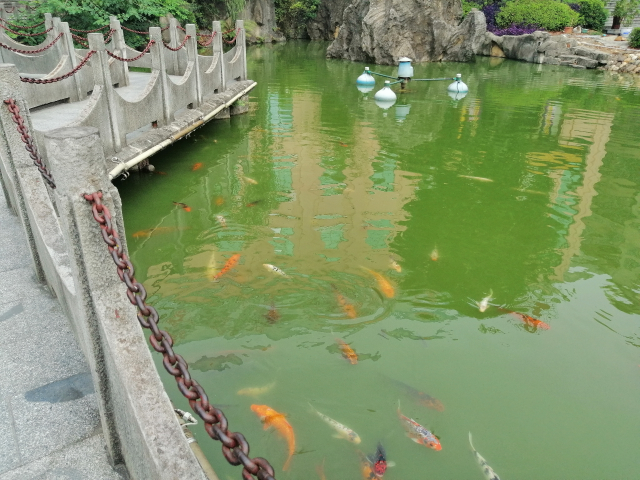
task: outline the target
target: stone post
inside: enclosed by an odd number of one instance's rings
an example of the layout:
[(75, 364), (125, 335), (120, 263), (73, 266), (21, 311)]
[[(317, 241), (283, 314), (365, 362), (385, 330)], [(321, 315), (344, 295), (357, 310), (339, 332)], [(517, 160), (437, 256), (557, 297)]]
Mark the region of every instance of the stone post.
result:
[(84, 195), (101, 191), (103, 203), (112, 214), (112, 223), (122, 240), (125, 236), (117, 191), (110, 183), (98, 131), (93, 126), (56, 129), (45, 134), (45, 143), (53, 172), (61, 181), (55, 192), (62, 230), (68, 247), (72, 273), (78, 297), (79, 323), (79, 341), (90, 355), (89, 362), (98, 395), (103, 430), (112, 461), (116, 464), (125, 463), (131, 478), (166, 480), (181, 479), (206, 480), (182, 433), (156, 369), (144, 336), (136, 317), (136, 309), (128, 300), (125, 286), (118, 277), (116, 267), (104, 241), (100, 228), (93, 216), (90, 203), (85, 200)]
[(52, 27), (54, 28), (46, 34), (46, 38), (44, 43), (48, 44), (51, 43), (60, 32), (59, 27), (58, 29), (60, 19), (58, 19), (58, 23), (54, 23), (51, 13), (45, 13), (44, 15), (45, 25), (44, 23), (45, 31)]
[(224, 61), (224, 55), (222, 33), (221, 29), (221, 25), (219, 21), (212, 21), (212, 32), (216, 34), (213, 40), (212, 45), (212, 54), (214, 55), (219, 54), (219, 58), (218, 62), (220, 66), (221, 86), (219, 92), (226, 90), (226, 77)]
[[(170, 50), (164, 49), (168, 51), (166, 55), (167, 61), (166, 60), (167, 68), (167, 73), (171, 75), (180, 75), (179, 65), (178, 60), (178, 56), (179, 52), (174, 52)], [(170, 39), (169, 44), (172, 48), (176, 48), (180, 43), (180, 36), (178, 30), (178, 22), (176, 18), (172, 17), (168, 20), (170, 21), (169, 30), (168, 29)]]
[[(56, 47), (61, 59), (64, 55), (68, 56), (71, 69), (73, 69), (77, 66), (79, 62), (75, 54), (75, 49), (73, 45), (73, 41), (69, 27), (68, 22), (61, 22), (59, 18), (55, 17), (53, 21), (59, 31), (63, 33), (63, 37), (57, 42)], [(82, 70), (71, 76), (72, 81), (74, 85), (73, 91), (70, 95), (70, 100), (72, 102), (81, 100), (85, 98), (87, 92), (84, 92), (82, 86), (82, 76), (87, 74)]]
[(171, 106), (171, 93), (169, 88), (165, 58), (165, 49), (163, 45), (162, 34), (160, 27), (150, 27), (150, 38), (155, 41), (150, 50), (152, 57), (152, 71), (159, 71), (159, 79), (161, 90), (163, 118), (157, 120), (160, 126), (165, 126), (173, 121), (173, 114)]
[(88, 36), (90, 50), (96, 51), (91, 60), (94, 77), (94, 88), (101, 88), (104, 99), (104, 104), (106, 107), (103, 111), (106, 117), (103, 121), (109, 125), (110, 138), (103, 137), (102, 139), (106, 149), (115, 153), (120, 151), (126, 142), (125, 134), (119, 130), (118, 114), (114, 89), (109, 68), (109, 58), (106, 52), (103, 35), (100, 33), (90, 33)]
[(242, 67), (241, 80), (247, 80), (247, 72), (246, 49), (246, 38), (245, 33), (244, 24), (243, 20), (236, 20), (236, 30), (239, 29), (238, 35), (236, 41), (236, 47), (241, 49), (241, 62)]
[[(114, 48), (112, 53), (124, 58), (127, 58), (126, 47), (123, 31), (121, 27), (120, 22), (115, 16), (110, 16), (110, 29), (114, 30), (112, 38), (112, 44)], [(117, 72), (118, 83), (120, 87), (127, 86), (129, 85), (128, 65), (127, 62), (115, 61), (115, 72)]]
[(203, 97), (201, 73), (200, 71), (198, 53), (198, 38), (195, 24), (187, 24), (186, 29), (186, 35), (190, 37), (185, 46), (187, 51), (187, 61), (193, 64), (192, 76), (195, 73), (196, 93), (195, 97), (196, 101), (192, 103), (194, 108), (197, 108), (201, 105)]
[[(14, 99), (20, 109), (20, 113), (31, 136), (35, 143), (35, 136), (27, 104), (22, 95), (22, 87), (18, 71), (15, 65), (9, 64), (0, 64), (0, 124), (2, 132), (0, 139), (0, 168), (2, 172), (3, 183), (10, 184), (10, 187), (6, 187), (5, 194), (9, 200), (8, 204), (19, 217), (27, 237), (36, 275), (39, 281), (45, 282), (45, 276), (37, 249), (27, 210), (19, 176), (21, 170), (36, 168), (25, 147), (12, 116), (3, 100)], [(8, 194), (7, 190), (15, 192), (15, 198)], [(40, 178), (41, 183), (45, 181)]]

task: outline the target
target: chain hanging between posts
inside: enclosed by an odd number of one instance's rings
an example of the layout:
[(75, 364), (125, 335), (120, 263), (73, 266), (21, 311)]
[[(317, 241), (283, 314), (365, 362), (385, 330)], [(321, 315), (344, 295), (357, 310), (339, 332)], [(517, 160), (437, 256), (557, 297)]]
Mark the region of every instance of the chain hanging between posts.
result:
[(129, 59), (121, 57), (107, 50), (106, 51), (107, 54), (111, 57), (117, 60), (124, 62), (132, 62), (137, 60), (143, 57), (150, 49), (153, 44), (155, 44), (155, 40), (150, 40), (145, 48), (140, 54), (135, 57)]
[(45, 24), (45, 20), (37, 24), (33, 25), (25, 26), (21, 25), (17, 25), (0, 18), (0, 22), (5, 23), (10, 26), (19, 29), (26, 30), (34, 28), (36, 28)]
[(14, 52), (28, 55), (33, 54), (41, 53), (45, 51), (51, 47), (64, 35), (62, 31), (51, 43), (39, 49), (35, 50), (22, 50), (11, 47), (0, 42), (0, 47)]
[(191, 37), (188, 35), (187, 35), (179, 46), (174, 48), (163, 42), (164, 46), (168, 49), (175, 52), (179, 51), (182, 47), (183, 48), (186, 43)]
[(209, 37), (209, 40), (201, 42), (199, 39), (197, 43), (201, 46), (205, 47), (209, 46), (213, 41), (217, 33), (217, 31), (215, 31), (211, 34), (200, 34), (197, 36), (201, 37), (205, 37), (203, 38)]
[(24, 123), (24, 121), (20, 114), (20, 110), (14, 99), (3, 100), (12, 116), (13, 121), (17, 124), (17, 129), (21, 136), (21, 140), (25, 143), (25, 147), (29, 155), (40, 172), (44, 180), (48, 183), (51, 188), (55, 189), (56, 187), (53, 178), (47, 169), (37, 151), (37, 148), (32, 138), (29, 134), (27, 127)]
[(2, 23), (0, 23), (0, 28), (3, 28), (8, 31), (14, 34), (25, 37), (33, 37), (46, 34), (54, 29), (52, 27), (44, 31), (35, 33), (28, 34), (15, 31), (6, 26)]
[[(228, 44), (233, 44), (237, 39), (239, 33), (241, 29), (238, 28), (235, 32), (235, 36), (232, 39), (228, 40), (227, 40), (223, 38), (223, 41)], [(231, 32), (234, 30), (230, 30), (227, 32), (223, 33), (223, 35)]]
[(235, 466), (243, 464), (242, 477), (246, 480), (255, 480), (254, 476), (260, 480), (276, 480), (273, 468), (266, 459), (259, 457), (251, 459), (249, 455), (249, 445), (242, 433), (229, 431), (227, 418), (222, 411), (209, 403), (208, 396), (201, 385), (191, 377), (187, 362), (173, 350), (173, 340), (169, 333), (158, 328), (159, 316), (155, 308), (146, 303), (147, 292), (143, 285), (134, 278), (134, 268), (128, 257), (123, 251), (117, 231), (113, 228), (111, 215), (107, 207), (101, 203), (102, 191), (91, 194), (85, 194), (84, 198), (91, 204), (94, 219), (98, 222), (104, 240), (115, 264), (120, 280), (126, 284), (128, 300), (138, 309), (137, 319), (142, 327), (151, 330), (149, 341), (154, 350), (162, 354), (164, 368), (175, 377), (179, 391), (189, 400), (190, 406), (203, 421), (205, 429), (211, 438), (222, 442), (222, 454), (230, 464)]
[(80, 70), (89, 60), (97, 51), (91, 50), (85, 57), (75, 68), (66, 74), (58, 77), (46, 79), (38, 79), (26, 77), (19, 77), (22, 82), (34, 84), (48, 84), (58, 82), (70, 77)]

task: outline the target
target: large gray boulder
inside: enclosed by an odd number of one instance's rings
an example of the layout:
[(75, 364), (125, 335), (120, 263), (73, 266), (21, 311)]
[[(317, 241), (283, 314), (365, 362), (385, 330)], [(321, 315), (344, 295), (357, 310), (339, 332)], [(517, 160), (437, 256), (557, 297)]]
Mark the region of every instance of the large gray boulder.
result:
[(247, 44), (279, 42), (286, 41), (285, 37), (277, 28), (275, 16), (275, 9), (274, 2), (270, 0), (247, 0), (245, 7), (238, 18), (245, 21), (245, 29)]
[(327, 56), (337, 58), (391, 65), (396, 64), (399, 58), (405, 56), (417, 62), (442, 61), (470, 61), (483, 39), (486, 31), (485, 15), (474, 9), (461, 24), (462, 13), (461, 0), (352, 0), (343, 13), (338, 35), (327, 51)]
[(352, 0), (321, 0), (315, 18), (307, 22), (307, 31), (308, 35), (311, 40), (334, 40), (338, 35), (340, 26), (343, 22), (343, 14), (346, 7), (350, 4)]

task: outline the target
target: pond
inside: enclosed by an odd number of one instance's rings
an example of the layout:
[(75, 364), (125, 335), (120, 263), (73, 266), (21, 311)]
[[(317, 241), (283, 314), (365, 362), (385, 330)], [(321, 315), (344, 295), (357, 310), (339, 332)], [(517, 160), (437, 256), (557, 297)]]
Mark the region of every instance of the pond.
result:
[[(249, 76), (259, 84), (250, 94), (249, 114), (213, 122), (151, 159), (157, 170), (116, 182), (123, 198), (128, 247), (140, 279), (194, 376), (227, 415), (231, 430), (243, 432), (251, 446), (251, 455), (265, 457), (275, 466), (278, 479), (362, 479), (362, 455), (373, 455), (379, 441), (392, 465), (383, 478), (480, 479), (484, 477), (469, 446), (469, 431), (478, 452), (502, 479), (626, 479), (638, 477), (640, 373), (640, 175), (639, 162), (640, 88), (633, 77), (479, 57), (475, 63), (415, 65), (415, 78), (452, 77), (461, 72), (470, 94), (456, 101), (445, 92), (449, 82), (412, 82), (394, 106), (384, 111), (354, 85), (365, 65), (324, 58), (325, 43), (292, 42), (251, 48), (248, 53)], [(240, 470), (222, 460), (219, 443), (211, 441), (200, 424), (193, 431), (221, 479), (240, 479)], [(284, 416), (296, 435), (293, 446), (274, 428), (265, 429), (251, 405), (267, 405)], [(403, 414), (438, 435), (441, 451), (411, 441), (397, 407)], [(154, 353), (169, 395), (178, 408), (189, 408)], [(355, 431), (362, 441), (358, 444), (342, 437), (318, 412)], [(294, 453), (288, 469), (283, 471), (290, 447)], [(390, 75), (394, 68), (369, 66)]]

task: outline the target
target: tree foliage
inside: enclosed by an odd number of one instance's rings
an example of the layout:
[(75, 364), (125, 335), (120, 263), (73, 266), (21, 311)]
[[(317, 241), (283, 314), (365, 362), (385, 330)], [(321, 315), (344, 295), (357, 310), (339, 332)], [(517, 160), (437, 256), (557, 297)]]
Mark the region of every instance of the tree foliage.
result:
[(578, 24), (584, 27), (595, 30), (602, 31), (609, 14), (602, 0), (574, 0), (579, 7), (579, 15)]
[(300, 38), (306, 30), (306, 23), (311, 19), (315, 18), (320, 0), (275, 0), (275, 9), (277, 25), (287, 38)]
[(579, 14), (573, 10), (566, 4), (551, 0), (514, 0), (506, 3), (496, 18), (498, 25), (503, 28), (513, 25), (517, 25), (530, 24), (549, 31), (557, 31), (561, 30), (566, 26), (573, 26), (577, 24), (579, 18)]
[[(177, 18), (182, 24), (195, 22), (194, 14), (189, 3), (185, 0), (36, 0), (28, 3), (32, 10), (26, 9), (12, 22), (27, 25), (37, 23), (42, 20), (44, 13), (50, 13), (54, 16), (62, 17), (64, 22), (68, 22), (71, 28), (86, 30), (96, 29), (109, 24), (109, 16), (116, 16), (124, 26), (136, 30), (147, 31), (150, 26), (158, 26), (160, 17), (170, 14)], [(127, 45), (134, 47), (147, 44), (148, 39), (143, 36), (124, 31)], [(27, 44), (41, 43), (42, 37), (18, 37), (18, 41)]]

